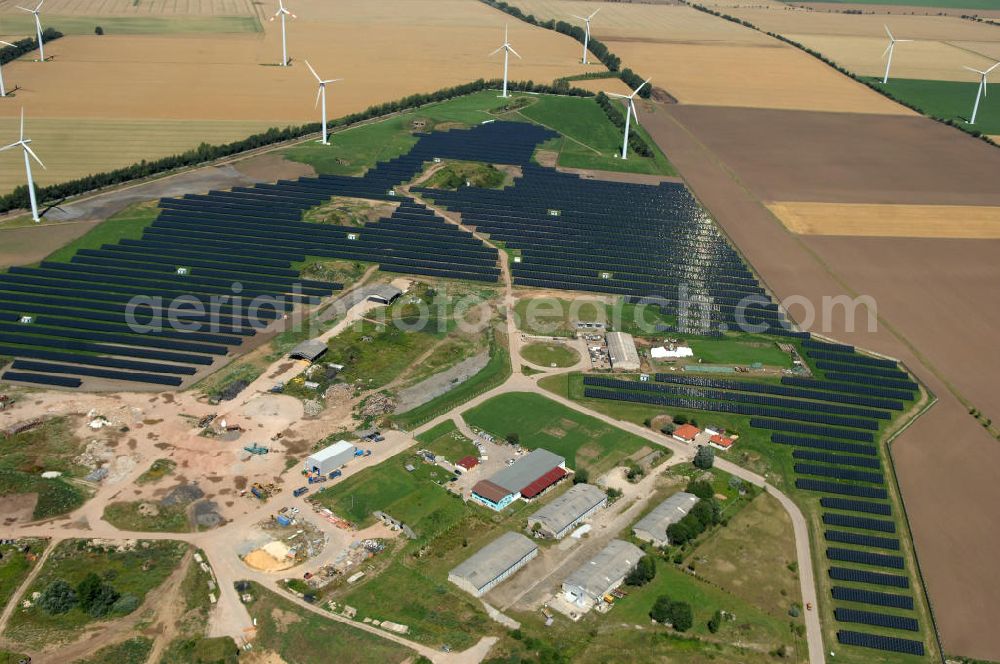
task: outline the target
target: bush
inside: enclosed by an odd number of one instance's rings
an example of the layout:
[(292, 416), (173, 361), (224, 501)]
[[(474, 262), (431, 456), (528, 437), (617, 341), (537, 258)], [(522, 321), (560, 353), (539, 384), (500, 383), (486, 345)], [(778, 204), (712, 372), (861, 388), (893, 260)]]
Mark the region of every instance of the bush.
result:
[(670, 615), (670, 610), (673, 603), (671, 599), (666, 594), (658, 597), (649, 613), (650, 617), (657, 622), (662, 623), (668, 622)]
[(520, 438), (518, 433), (513, 432), (506, 435), (505, 439), (509, 444), (514, 445), (520, 445)]
[(121, 596), (115, 603), (112, 608), (112, 612), (121, 615), (126, 615), (131, 613), (139, 607), (139, 598), (134, 595), (128, 594)]
[(714, 450), (709, 446), (704, 445), (699, 446), (693, 461), (693, 466), (702, 470), (707, 470), (712, 468), (714, 464)]
[(686, 602), (673, 602), (670, 607), (669, 612), (669, 620), (675, 630), (683, 632), (689, 630), (693, 625), (693, 614), (692, 607)]
[(573, 484), (583, 484), (589, 482), (589, 473), (585, 468), (580, 468), (575, 471), (573, 479)]
[(62, 579), (57, 579), (50, 583), (42, 593), (38, 600), (37, 605), (49, 614), (56, 615), (66, 613), (76, 606), (78, 602), (78, 598), (76, 592), (69, 583)]
[(715, 493), (713, 486), (709, 482), (698, 480), (698, 481), (690, 481), (685, 490), (703, 500), (708, 500), (713, 498)]
[(656, 568), (655, 559), (651, 556), (647, 554), (642, 557), (634, 569), (626, 576), (625, 583), (631, 586), (643, 586), (652, 580), (656, 574)]
[(76, 589), (80, 608), (96, 618), (102, 617), (111, 612), (112, 608), (120, 598), (120, 594), (110, 585), (106, 583), (94, 573), (90, 573), (79, 583)]
[(104, 29), (100, 26), (96, 26), (94, 31), (95, 35), (99, 36), (104, 35)]
[(707, 627), (710, 633), (714, 634), (717, 633), (720, 628), (723, 617), (721, 611), (717, 610), (710, 619), (707, 624)]

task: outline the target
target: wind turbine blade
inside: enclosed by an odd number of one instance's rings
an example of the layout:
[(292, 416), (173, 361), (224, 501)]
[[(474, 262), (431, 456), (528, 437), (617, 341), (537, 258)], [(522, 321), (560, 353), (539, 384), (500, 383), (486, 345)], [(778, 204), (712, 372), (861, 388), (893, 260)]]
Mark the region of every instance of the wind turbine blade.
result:
[(47, 170), (44, 164), (34, 152), (27, 144), (22, 143), (22, 146), (27, 153), (31, 155), (31, 156), (42, 168)]
[(967, 70), (981, 75), (985, 75), (987, 72), (982, 71), (971, 67), (965, 66), (962, 67)]
[(634, 96), (638, 94), (640, 90), (644, 87), (649, 83), (651, 79), (647, 79), (635, 89), (629, 97), (630, 99), (634, 98)]
[(884, 25), (885, 30), (890, 39), (890, 40), (895, 41), (895, 39), (892, 34), (887, 25)]
[(316, 99), (314, 105), (314, 109), (318, 107), (323, 92), (323, 88), (321, 84), (318, 89)]
[(498, 53), (505, 48), (505, 46), (501, 46), (494, 51), (489, 54), (488, 57), (490, 57)]
[(586, 22), (588, 19), (584, 17), (577, 15), (573, 14), (575, 15), (570, 15), (573, 17), (582, 21)]
[(308, 61), (306, 59), (305, 63), (310, 72), (311, 72), (318, 82), (322, 83), (323, 81), (322, 80)]
[(19, 10), (25, 11), (30, 13), (34, 13), (34, 10), (29, 9), (21, 6), (16, 6), (16, 8), (21, 9)]
[(909, 39), (896, 39), (898, 40), (894, 40), (898, 43), (903, 43), (912, 42), (915, 40)]
[(20, 140), (23, 141), (24, 139), (24, 127), (25, 123), (24, 116), (24, 109), (22, 106), (21, 110), (20, 121)]
[(986, 69), (984, 73), (988, 74), (998, 67), (1000, 67), (1000, 62), (998, 62), (993, 65), (987, 69)]
[(520, 59), (521, 59), (521, 57), (516, 51), (515, 49), (508, 44), (507, 47), (511, 53), (512, 53)]
[(4, 41), (0, 41), (0, 45), (1, 44), (11, 47), (14, 47), (15, 45), (11, 43)]
[(881, 57), (882, 57), (883, 60), (886, 56), (886, 55), (890, 53), (893, 47), (894, 43), (895, 42), (890, 42), (889, 44), (884, 51)]
[(631, 98), (627, 95), (623, 95), (618, 93), (609, 92), (604, 93), (609, 97), (614, 98), (623, 99), (627, 99)]
[(600, 8), (599, 8), (596, 10), (587, 18), (588, 21), (592, 19), (600, 10)]
[(338, 79), (330, 79), (322, 81), (320, 82), (324, 84), (324, 85), (345, 80), (341, 78), (336, 78)]
[(20, 145), (19, 141), (18, 143), (13, 143), (0, 148), (0, 152), (6, 151), (11, 149)]
[(38, 4), (35, 10), (37, 12), (39, 11), (44, 3), (45, 0), (41, 0)]

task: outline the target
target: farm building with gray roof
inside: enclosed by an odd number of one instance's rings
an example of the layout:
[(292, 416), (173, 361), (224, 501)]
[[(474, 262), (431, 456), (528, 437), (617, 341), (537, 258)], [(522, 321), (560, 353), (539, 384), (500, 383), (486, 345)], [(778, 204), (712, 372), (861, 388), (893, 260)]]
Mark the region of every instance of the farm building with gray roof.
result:
[(491, 542), (449, 572), (449, 581), (476, 597), (481, 596), (518, 571), (538, 554), (538, 546), (525, 536), (514, 532), (506, 532)]
[(638, 539), (662, 546), (669, 544), (669, 538), (666, 531), (669, 526), (679, 521), (688, 514), (699, 500), (698, 496), (685, 492), (679, 492), (669, 497), (633, 526), (633, 533)]
[(607, 505), (607, 493), (590, 484), (577, 484), (529, 517), (528, 522), (529, 527), (546, 537), (560, 539), (569, 533), (573, 527)]

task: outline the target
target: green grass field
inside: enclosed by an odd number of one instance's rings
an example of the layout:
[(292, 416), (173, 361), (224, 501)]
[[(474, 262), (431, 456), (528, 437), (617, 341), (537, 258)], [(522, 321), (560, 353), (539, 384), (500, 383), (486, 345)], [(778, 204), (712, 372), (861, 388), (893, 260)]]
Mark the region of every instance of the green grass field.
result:
[[(489, 119), (532, 121), (550, 127), (567, 137), (548, 142), (545, 147), (559, 153), (559, 165), (567, 167), (666, 175), (676, 174), (668, 161), (647, 136), (647, 140), (657, 153), (652, 159), (634, 156), (624, 161), (615, 157), (623, 137), (592, 98), (517, 94), (509, 100), (499, 99), (495, 91), (484, 91), (463, 97), (430, 105), (380, 121), (333, 133), (330, 147), (311, 142), (298, 145), (283, 152), (288, 159), (312, 165), (321, 174), (358, 175), (376, 163), (404, 154), (416, 143), (413, 133), (416, 120), (427, 123), (422, 132), (444, 123), (448, 126), (471, 126)], [(507, 106), (515, 110), (504, 112)]]
[(648, 158), (634, 154), (624, 161), (615, 156), (621, 151), (623, 135), (592, 98), (545, 96), (539, 96), (535, 102), (520, 110), (520, 114), (533, 121), (551, 128), (563, 134), (563, 138), (547, 144), (559, 153), (558, 164), (565, 167), (666, 175), (675, 175), (676, 172), (656, 145), (641, 128), (633, 125), (633, 129), (644, 137), (654, 152), (654, 157)]
[(137, 636), (122, 642), (101, 648), (90, 657), (84, 660), (80, 660), (73, 664), (106, 664), (111, 661), (117, 664), (145, 664), (153, 646), (153, 641), (146, 637)]
[(831, 4), (841, 4), (850, 5), (854, 4), (900, 6), (908, 6), (949, 9), (998, 9), (997, 0), (878, 0), (874, 1), (868, 0), (815, 0), (819, 2), (823, 2)]
[[(407, 524), (422, 538), (427, 538), (458, 521), (466, 511), (461, 498), (451, 494), (442, 486), (452, 476), (440, 467), (426, 464), (416, 455), (405, 454), (385, 461), (377, 466), (342, 480), (335, 480), (333, 485), (317, 493), (312, 500), (331, 509), (337, 514), (363, 527), (375, 522), (374, 511), (382, 511)], [(411, 465), (415, 470), (407, 471), (405, 465)]]
[[(65, 540), (50, 554), (38, 576), (27, 590), (28, 596), (35, 592), (42, 592), (53, 580), (62, 579), (74, 586), (93, 571), (108, 582), (122, 595), (133, 595), (140, 605), (147, 593), (160, 586), (175, 569), (188, 547), (186, 543), (167, 541), (138, 541), (134, 548), (121, 551), (90, 546), (86, 540)], [(43, 644), (69, 640), (76, 637), (85, 628), (97, 620), (78, 607), (59, 615), (48, 614), (37, 605), (27, 609), (18, 609), (12, 614), (4, 635), (29, 647), (37, 647)]]
[(764, 338), (759, 339), (747, 337), (738, 338), (710, 339), (708, 338), (687, 340), (695, 354), (695, 359), (701, 359), (704, 363), (739, 365), (748, 366), (758, 362), (766, 366), (788, 368), (792, 367), (791, 356), (778, 348), (773, 340)]
[(371, 580), (361, 582), (348, 594), (342, 597), (344, 602), (358, 609), (357, 619), (362, 620), (366, 617), (383, 620), (390, 620), (410, 626), (408, 638), (437, 647), (446, 645), (455, 650), (463, 650), (475, 644), (481, 636), (497, 629), (478, 602), (444, 579), (427, 577), (418, 565), (408, 565), (398, 558)]
[[(251, 33), (263, 32), (258, 18), (250, 16), (142, 16), (128, 17), (61, 15), (49, 15), (44, 17), (45, 25), (54, 27), (66, 35), (95, 35), (95, 27), (100, 26), (107, 35), (129, 35), (192, 34), (210, 34)], [(35, 27), (30, 15), (6, 14), (3, 19), (4, 29), (12, 34), (34, 34)]]
[(579, 352), (560, 343), (543, 343), (539, 342), (526, 345), (521, 351), (522, 357), (536, 365), (546, 367), (553, 366), (562, 368), (574, 366), (580, 359)]
[(360, 664), (400, 664), (405, 661), (413, 661), (417, 654), (405, 647), (379, 637), (315, 614), (296, 605), (255, 583), (249, 590), (254, 599), (247, 607), (257, 626), (257, 632), (254, 644), (255, 650), (282, 653), (285, 657), (294, 652), (293, 662), (321, 662), (330, 661), (332, 653), (349, 653), (349, 659)]
[[(969, 72), (970, 82), (942, 81), (914, 79), (890, 79), (888, 83), (883, 85), (880, 78), (866, 77), (865, 80), (899, 99), (917, 107), (926, 115), (946, 120), (951, 120), (965, 128), (975, 129), (985, 134), (994, 135), (1000, 134), (1000, 101), (994, 93), (981, 99), (975, 125), (968, 125), (978, 88), (978, 81), (971, 81), (977, 75)], [(936, 4), (932, 6), (946, 6)]]
[[(70, 480), (86, 475), (90, 469), (74, 464), (73, 459), (81, 452), (82, 443), (73, 436), (71, 422), (65, 418), (53, 418), (36, 428), (11, 437), (0, 439), (0, 496), (35, 493), (39, 496), (32, 516), (36, 519), (48, 518), (69, 512), (81, 506), (88, 496), (87, 490)], [(42, 479), (41, 473), (49, 470), (62, 472), (64, 476), (54, 479)]]
[[(40, 539), (29, 538), (14, 541), (17, 543), (0, 545), (0, 587), (0, 607), (5, 607), (15, 592), (33, 568), (35, 563), (28, 555), (38, 556), (42, 553), (48, 541)], [(20, 549), (24, 546), (30, 546), (28, 553), (23, 553)]]
[(145, 501), (123, 501), (110, 503), (106, 506), (102, 519), (120, 530), (142, 532), (190, 532), (193, 528), (187, 514), (187, 505), (175, 505), (167, 506), (156, 504), (158, 514), (154, 516), (148, 516), (140, 512), (140, 507)]
[(114, 244), (123, 239), (139, 239), (144, 231), (156, 218), (160, 209), (152, 202), (135, 204), (112, 216), (76, 240), (66, 245), (49, 255), (45, 260), (59, 262), (67, 262), (81, 249), (99, 249), (105, 244)]
[(544, 448), (566, 458), (567, 465), (575, 469), (582, 467), (594, 473), (604, 472), (614, 467), (624, 459), (648, 446), (645, 440), (606, 424), (594, 418), (569, 409), (540, 395), (517, 392), (502, 394), (462, 414), (463, 418), (471, 425), (502, 438), (510, 433), (517, 433), (523, 446), (529, 449)]
[(439, 424), (416, 437), (418, 442), (427, 450), (437, 455), (442, 456), (453, 462), (470, 455), (478, 457), (478, 448), (458, 430), (453, 421), (449, 420)]

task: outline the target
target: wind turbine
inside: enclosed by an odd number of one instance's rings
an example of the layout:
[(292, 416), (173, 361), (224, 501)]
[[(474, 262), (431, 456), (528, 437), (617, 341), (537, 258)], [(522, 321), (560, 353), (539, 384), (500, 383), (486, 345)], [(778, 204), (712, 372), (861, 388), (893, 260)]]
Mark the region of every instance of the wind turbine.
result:
[(333, 79), (325, 80), (321, 78), (306, 59), (305, 64), (316, 79), (318, 83), (318, 91), (316, 101), (317, 106), (322, 100), (322, 138), (321, 143), (325, 145), (329, 145), (328, 137), (327, 116), (326, 89), (326, 85), (335, 82), (343, 80), (341, 79)]
[(44, 169), (45, 167), (39, 158), (29, 146), (31, 139), (25, 138), (24, 127), (24, 111), (22, 107), (21, 111), (20, 132), (20, 139), (16, 142), (1, 148), (0, 152), (12, 149), (17, 147), (21, 147), (23, 151), (27, 182), (32, 214), (32, 218), (36, 223), (40, 221), (31, 167), (30, 158), (33, 158)]
[(965, 66), (965, 69), (976, 73), (980, 75), (980, 83), (977, 89), (976, 97), (971, 117), (969, 123), (972, 126), (975, 122), (981, 97), (986, 98), (987, 75), (1000, 65), (999, 61), (984, 71)]
[(914, 41), (907, 39), (895, 39), (886, 24), (884, 27), (890, 41), (882, 57), (888, 56), (885, 72), (883, 80), (883, 84), (887, 83), (889, 76), (894, 48), (896, 43), (901, 43)]
[[(0, 68), (0, 97), (6, 97), (7, 94), (2, 73), (2, 68)], [(0, 40), (0, 44), (11, 47), (15, 47), (15, 45), (11, 43), (4, 41)]]
[(40, 0), (40, 1), (34, 10), (20, 6), (17, 6), (17, 8), (32, 14), (35, 22), (40, 54), (40, 61), (45, 62), (44, 47), (42, 36), (42, 28), (40, 20), (40, 10), (45, 0)]
[(506, 98), (508, 97), (508, 76), (509, 54), (512, 53), (520, 59), (521, 57), (513, 48), (509, 42), (508, 33), (508, 26), (505, 25), (505, 30), (504, 43), (489, 55), (492, 56), (501, 51), (504, 51), (504, 63), (503, 86), (501, 97)]
[(647, 85), (651, 79), (647, 79), (629, 95), (623, 95), (615, 93), (607, 93), (610, 97), (627, 100), (625, 131), (621, 159), (627, 159), (627, 153), (630, 129), (630, 121), (633, 116), (638, 124), (638, 117), (635, 108), (635, 97), (645, 85)]
[(279, 0), (279, 9), (269, 20), (273, 22), (276, 17), (280, 17), (281, 23), (282, 45), (282, 51), (283, 53), (281, 66), (287, 66), (289, 61), (287, 53), (286, 24), (286, 17), (289, 16), (294, 19), (298, 18), (286, 8), (283, 3), (283, 0)]
[(575, 15), (573, 17), (585, 22), (586, 28), (585, 35), (585, 39), (583, 47), (583, 58), (582, 60), (583, 64), (588, 64), (588, 48), (590, 36), (590, 27), (591, 19), (600, 11), (600, 7), (590, 15), (586, 17)]

